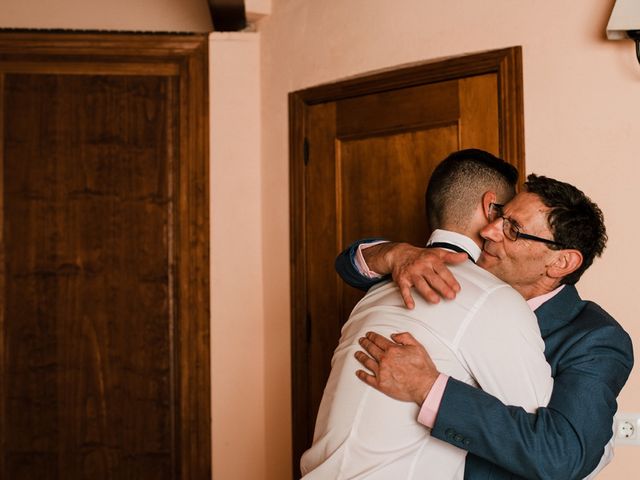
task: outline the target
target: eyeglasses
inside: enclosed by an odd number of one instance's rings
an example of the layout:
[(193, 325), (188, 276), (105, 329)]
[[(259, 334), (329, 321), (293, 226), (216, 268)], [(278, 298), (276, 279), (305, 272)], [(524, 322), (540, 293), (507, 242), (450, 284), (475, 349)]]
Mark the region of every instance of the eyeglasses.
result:
[(501, 218), (503, 222), (503, 232), (506, 238), (512, 241), (516, 241), (520, 238), (545, 243), (551, 245), (555, 245), (562, 248), (567, 248), (562, 244), (553, 240), (552, 240), (520, 232), (520, 227), (507, 217), (503, 216), (503, 209), (504, 205), (495, 203), (490, 203), (489, 208), (489, 213), (488, 218), (490, 222), (493, 222), (499, 218)]

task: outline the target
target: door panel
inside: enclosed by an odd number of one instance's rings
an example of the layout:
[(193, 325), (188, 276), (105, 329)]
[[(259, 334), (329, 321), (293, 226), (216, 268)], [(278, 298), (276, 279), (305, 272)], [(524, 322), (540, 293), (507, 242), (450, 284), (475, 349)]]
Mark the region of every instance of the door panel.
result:
[[(436, 164), (449, 153), (457, 148), (458, 140), (457, 127), (450, 126), (350, 141), (339, 142), (337, 156), (341, 181), (337, 188), (338, 206), (336, 217), (336, 224), (338, 244), (335, 250), (340, 251), (355, 240), (371, 236), (404, 241), (417, 245), (424, 244), (428, 234), (425, 207), (425, 191), (428, 180)], [(363, 293), (347, 286), (339, 285), (340, 299), (338, 306), (338, 320), (343, 323)], [(327, 275), (334, 276), (330, 270)]]
[(341, 234), (340, 245), (347, 245), (367, 234), (386, 238), (401, 239), (417, 244), (423, 243), (427, 235), (427, 226), (425, 221), (424, 200), (425, 187), (435, 165), (446, 154), (457, 148), (457, 129), (453, 126), (348, 141), (339, 142), (337, 154), (337, 168), (341, 178), (338, 192)]
[(208, 274), (192, 265), (208, 264), (206, 176), (206, 117), (192, 105), (206, 98), (206, 38), (156, 37), (151, 45), (149, 36), (0, 34), (1, 122), (0, 140), (2, 264), (0, 342), (0, 479), (166, 479), (210, 477), (208, 313)]
[(345, 99), (337, 102), (337, 134), (341, 138), (357, 135), (371, 136), (376, 133), (391, 132), (395, 130), (405, 130), (409, 128), (418, 128), (422, 126), (443, 124), (457, 122), (459, 117), (459, 88), (458, 81), (446, 81), (414, 87), (400, 88), (389, 91)]
[[(499, 115), (500, 102), (497, 97), (500, 93), (497, 74), (488, 74), (459, 79), (459, 101), (460, 111), (459, 122), (460, 142), (461, 148), (480, 148), (498, 154), (506, 149), (500, 143), (501, 126), (505, 119)], [(509, 159), (515, 163), (518, 159)]]
[[(7, 438), (6, 465), (9, 478), (47, 477), (48, 472), (58, 471), (57, 449), (63, 449), (64, 478), (100, 477), (104, 472), (152, 472), (159, 478), (171, 478), (170, 404), (162, 400), (170, 399), (170, 326), (174, 320), (169, 304), (166, 230), (170, 203), (166, 164), (175, 154), (162, 150), (174, 133), (165, 127), (177, 124), (167, 100), (175, 95), (176, 82), (167, 78), (28, 75), (6, 75), (6, 118), (23, 118), (22, 122), (5, 122), (4, 205), (7, 289), (5, 306), (7, 353), (4, 359), (12, 372), (7, 376), (6, 433)], [(67, 427), (63, 429), (59, 419), (67, 419)]]
[(472, 147), (486, 149), (513, 163), (523, 171), (520, 48), (513, 48), (415, 66), (294, 93), (290, 95), (291, 129), (292, 280), (292, 329), (294, 472), (299, 473), (298, 458), (311, 443), (315, 418), (341, 328), (354, 305), (363, 294), (345, 285), (336, 275), (333, 267), (334, 257), (352, 241), (368, 236), (377, 236), (423, 244), (428, 236), (424, 206), (424, 192), (429, 178), (437, 163), (452, 151)]

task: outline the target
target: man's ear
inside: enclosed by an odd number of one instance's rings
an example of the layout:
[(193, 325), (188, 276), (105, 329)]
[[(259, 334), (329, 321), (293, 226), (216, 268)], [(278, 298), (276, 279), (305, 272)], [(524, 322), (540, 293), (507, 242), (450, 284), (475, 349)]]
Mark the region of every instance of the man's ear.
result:
[(482, 205), (484, 216), (487, 220), (489, 216), (489, 205), (492, 203), (497, 203), (497, 196), (495, 192), (491, 191), (486, 191), (482, 196)]
[(547, 267), (547, 274), (553, 278), (560, 279), (570, 274), (576, 270), (582, 265), (583, 257), (579, 250), (571, 249), (558, 250), (558, 254), (552, 263)]

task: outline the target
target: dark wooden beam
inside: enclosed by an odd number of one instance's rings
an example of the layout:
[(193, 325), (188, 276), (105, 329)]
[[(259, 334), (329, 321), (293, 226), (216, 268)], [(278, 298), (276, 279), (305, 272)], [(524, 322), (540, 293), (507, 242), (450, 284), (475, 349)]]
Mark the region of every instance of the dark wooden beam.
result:
[(244, 0), (208, 0), (212, 20), (215, 31), (237, 31), (242, 30), (247, 27)]

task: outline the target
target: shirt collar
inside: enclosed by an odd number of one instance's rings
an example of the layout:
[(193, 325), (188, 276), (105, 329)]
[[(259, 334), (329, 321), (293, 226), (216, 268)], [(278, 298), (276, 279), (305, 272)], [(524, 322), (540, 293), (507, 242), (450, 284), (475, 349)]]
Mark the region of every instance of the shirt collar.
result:
[(480, 247), (470, 238), (462, 234), (446, 230), (436, 229), (431, 235), (426, 245), (437, 242), (443, 242), (453, 244), (465, 250), (475, 262), (479, 257), (481, 253)]
[(556, 295), (563, 289), (565, 285), (560, 285), (560, 286), (548, 293), (534, 297), (528, 300), (527, 299), (527, 303), (533, 312), (538, 308), (544, 303), (552, 298)]

